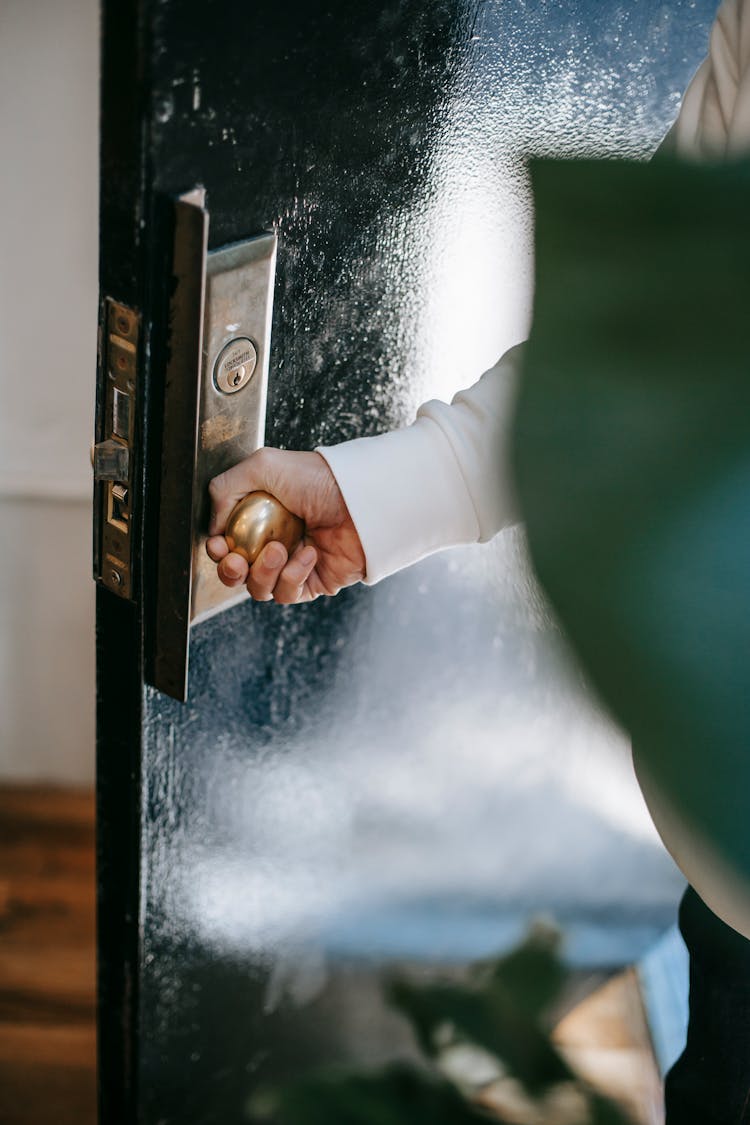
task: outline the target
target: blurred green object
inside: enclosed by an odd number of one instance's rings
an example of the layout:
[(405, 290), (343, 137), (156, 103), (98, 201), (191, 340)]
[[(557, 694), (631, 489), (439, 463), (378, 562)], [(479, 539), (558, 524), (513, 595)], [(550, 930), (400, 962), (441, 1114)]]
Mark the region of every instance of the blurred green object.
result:
[[(547, 925), (536, 925), (519, 947), (500, 960), (478, 963), (461, 978), (416, 980), (401, 976), (393, 977), (389, 990), (390, 1000), (410, 1022), (424, 1057), (420, 1062), (400, 1062), (367, 1074), (340, 1069), (309, 1074), (275, 1090), (260, 1091), (248, 1102), (247, 1115), (252, 1125), (484, 1125), (499, 1120), (514, 1125), (627, 1125), (627, 1118), (618, 1107), (578, 1079), (550, 1039), (552, 1012), (569, 978), (558, 953), (559, 933)], [(478, 1064), (485, 1075), (481, 1080), (469, 1077)], [(455, 1063), (455, 1051), (463, 1052), (462, 1061)]]
[[(277, 1125), (404, 1125), (487, 1125), (493, 1118), (470, 1105), (450, 1083), (427, 1074), (408, 1064), (394, 1064), (386, 1069), (370, 1074), (345, 1073), (311, 1076), (285, 1088), (274, 1105), (269, 1119)], [(251, 1122), (265, 1119), (251, 1116)]]
[(471, 1043), (502, 1063), (531, 1096), (541, 1096), (549, 1087), (574, 1080), (574, 1075), (548, 1037), (545, 1018), (562, 991), (567, 974), (557, 955), (557, 935), (537, 928), (523, 944), (501, 959), (488, 965), (479, 964), (473, 968), (467, 983), (394, 981), (390, 991), (392, 1002), (409, 1018), (423, 1051), (435, 1058), (447, 1044), (439, 1032), (445, 1025), (449, 1026), (456, 1041)]
[(708, 167), (662, 157), (651, 163), (538, 161), (531, 166), (537, 213), (537, 278), (534, 321), (517, 405), (514, 458), (517, 488), (535, 569), (592, 683), (632, 737), (637, 760), (688, 821), (707, 836), (745, 881), (750, 877), (750, 161)]

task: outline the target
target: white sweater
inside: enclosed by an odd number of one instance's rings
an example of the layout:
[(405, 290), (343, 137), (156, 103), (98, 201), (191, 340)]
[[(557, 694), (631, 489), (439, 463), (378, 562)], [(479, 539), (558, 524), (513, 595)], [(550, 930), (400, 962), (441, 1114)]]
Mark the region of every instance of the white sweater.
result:
[[(471, 387), (457, 394), (450, 405), (433, 400), (420, 407), (415, 423), (401, 430), (320, 449), (337, 480), (361, 540), (367, 564), (366, 581), (371, 584), (445, 547), (486, 541), (517, 519), (508, 462), (511, 409), (522, 346), (511, 349)], [(750, 149), (750, 0), (724, 0), (713, 25), (708, 55), (688, 87), (667, 143), (684, 156), (722, 157)], [(750, 938), (750, 894), (712, 853), (710, 845), (697, 840), (641, 771), (639, 779), (660, 834), (687, 877), (714, 911)]]
[[(366, 583), (372, 584), (438, 550), (452, 546), (486, 541), (516, 520), (512, 487), (507, 469), (509, 401), (513, 396), (521, 352), (518, 346), (507, 353), (471, 387), (458, 393), (450, 404), (432, 400), (419, 408), (415, 423), (401, 430), (319, 449), (336, 478), (362, 542), (367, 565)], [(668, 139), (680, 154), (693, 156), (730, 154), (750, 147), (750, 0), (724, 0), (712, 29), (709, 54), (691, 81)]]

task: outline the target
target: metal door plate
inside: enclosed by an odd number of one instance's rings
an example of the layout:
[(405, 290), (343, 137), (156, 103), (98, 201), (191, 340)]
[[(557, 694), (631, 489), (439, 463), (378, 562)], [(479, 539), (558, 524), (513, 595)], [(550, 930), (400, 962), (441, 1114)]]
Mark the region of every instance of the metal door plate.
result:
[[(215, 567), (205, 552), (209, 513), (208, 486), (210, 480), (261, 446), (264, 442), (276, 236), (268, 234), (208, 254), (201, 388), (195, 487), (195, 523), (191, 622), (201, 620), (247, 596), (220, 584)], [(229, 371), (241, 372), (239, 385), (222, 391), (223, 374), (218, 380), (213, 376), (217, 366), (226, 365), (229, 352)]]
[(199, 188), (174, 202), (173, 258), (165, 387), (157, 587), (150, 678), (158, 689), (183, 701), (187, 696), (190, 626), (248, 597), (245, 591), (223, 587), (205, 549), (209, 515), (208, 485), (210, 480), (261, 446), (264, 438), (272, 306), (277, 239), (270, 232), (206, 254), (208, 220), (203, 191)]

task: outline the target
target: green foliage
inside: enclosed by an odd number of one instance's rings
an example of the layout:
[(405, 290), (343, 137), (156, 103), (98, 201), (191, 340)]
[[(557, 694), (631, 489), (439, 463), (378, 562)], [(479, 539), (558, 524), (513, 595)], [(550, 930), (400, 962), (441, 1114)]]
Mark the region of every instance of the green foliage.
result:
[(485, 1125), (493, 1119), (486, 1113), (470, 1105), (451, 1084), (405, 1064), (391, 1066), (372, 1076), (351, 1074), (316, 1076), (294, 1084), (281, 1092), (272, 1119), (284, 1125), (408, 1125)]
[[(500, 1120), (512, 1125), (626, 1125), (620, 1110), (580, 1082), (552, 1043), (548, 1035), (549, 1009), (559, 998), (567, 976), (557, 951), (557, 940), (550, 928), (535, 928), (523, 944), (499, 961), (473, 966), (463, 983), (448, 981), (417, 983), (399, 975), (388, 986), (389, 1001), (409, 1020), (426, 1058), (421, 1065), (399, 1063), (370, 1074), (331, 1071), (309, 1075), (252, 1101), (249, 1116), (254, 1125), (264, 1122), (273, 1125), (481, 1125)], [(456, 1049), (470, 1051), (495, 1073), (497, 1080), (474, 1083), (449, 1060)]]
[(517, 1009), (531, 1019), (542, 1019), (559, 996), (567, 977), (566, 971), (557, 954), (559, 947), (559, 934), (555, 929), (536, 924), (528, 940), (502, 959), (475, 968), (474, 973), (480, 981), (484, 975), (489, 977), (490, 987), (503, 989)]
[(438, 1032), (445, 1023), (455, 1032), (454, 1042), (470, 1043), (485, 1050), (494, 1057), (502, 1060), (509, 1070), (519, 1078), (530, 1093), (537, 1094), (549, 1086), (571, 1078), (570, 1071), (541, 1030), (519, 1012), (507, 995), (497, 988), (480, 992), (457, 986), (415, 986), (402, 982), (393, 988), (392, 994), (396, 1004), (411, 1020), (423, 1048), (431, 1054), (438, 1055), (447, 1043), (441, 1042)]

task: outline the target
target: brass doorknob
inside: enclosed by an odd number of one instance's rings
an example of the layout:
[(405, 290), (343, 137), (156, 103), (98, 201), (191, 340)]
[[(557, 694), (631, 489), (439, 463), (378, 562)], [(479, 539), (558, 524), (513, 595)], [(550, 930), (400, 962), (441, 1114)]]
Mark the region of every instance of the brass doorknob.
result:
[(275, 497), (263, 491), (257, 491), (249, 494), (239, 501), (230, 514), (224, 534), (230, 551), (240, 554), (252, 566), (266, 544), (272, 541), (282, 542), (290, 556), (303, 538), (305, 531), (304, 521), (286, 509)]

